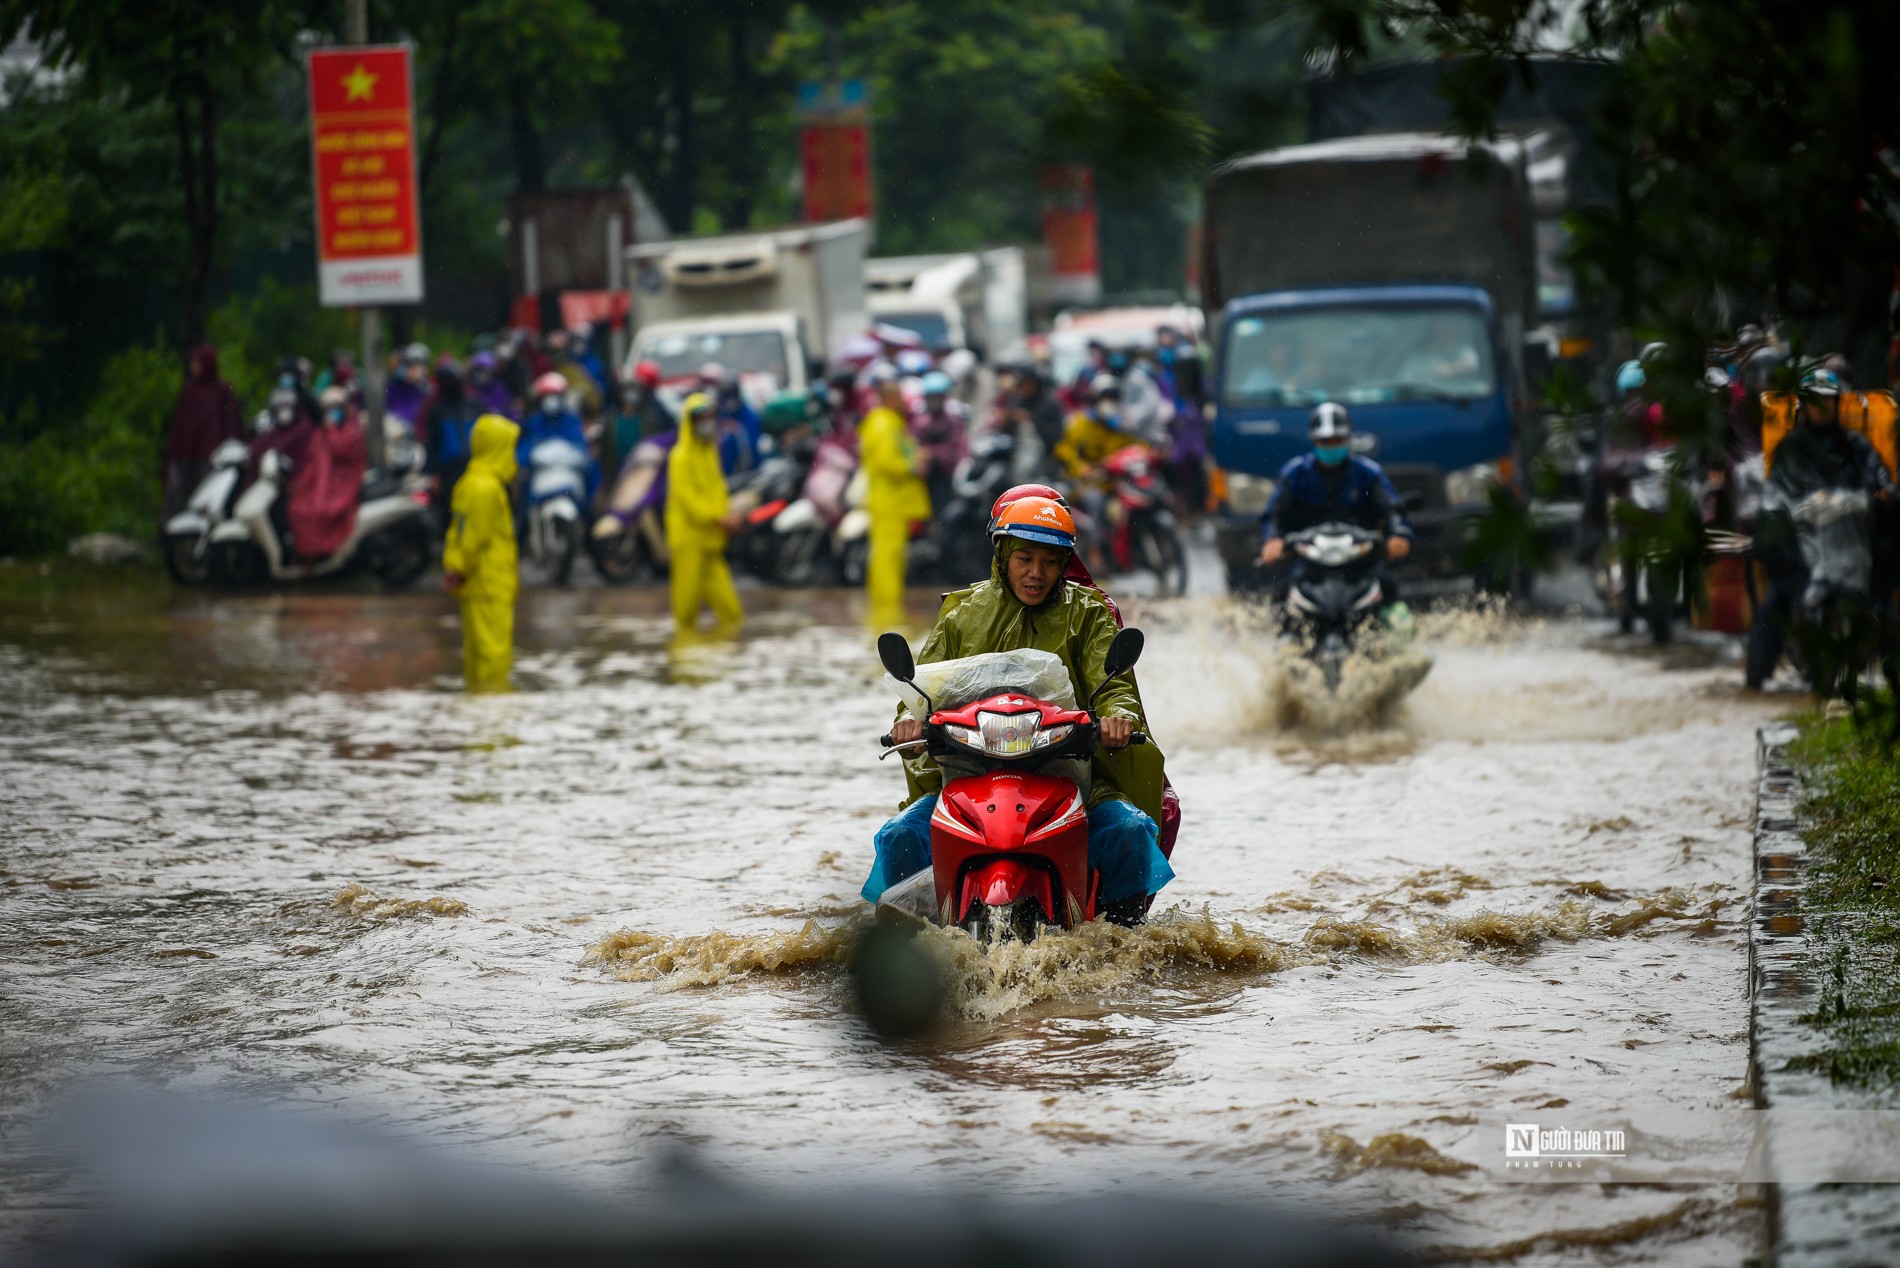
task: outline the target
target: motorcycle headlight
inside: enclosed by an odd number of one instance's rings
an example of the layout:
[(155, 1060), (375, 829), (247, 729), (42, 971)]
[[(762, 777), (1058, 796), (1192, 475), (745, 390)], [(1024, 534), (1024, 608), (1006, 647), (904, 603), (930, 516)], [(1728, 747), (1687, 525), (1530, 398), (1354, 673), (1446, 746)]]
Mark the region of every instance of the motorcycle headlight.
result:
[(1230, 471), (1225, 473), (1227, 486), (1226, 503), (1229, 511), (1236, 516), (1257, 519), (1264, 513), (1275, 486), (1273, 479)]
[(943, 729), (952, 741), (989, 756), (1007, 758), (1021, 757), (1056, 745), (1067, 739), (1073, 730), (1072, 723), (1042, 728), (1040, 715), (1035, 713), (1013, 713), (979, 712), (977, 728), (947, 723)]
[(1453, 507), (1481, 505), (1488, 501), (1490, 488), (1504, 481), (1503, 463), (1482, 463), (1452, 471), (1445, 476), (1445, 495), (1447, 503)]
[(1040, 715), (1033, 713), (1011, 714), (979, 712), (978, 719), (984, 752), (994, 756), (1011, 757), (1027, 754), (1035, 749), (1041, 721)]

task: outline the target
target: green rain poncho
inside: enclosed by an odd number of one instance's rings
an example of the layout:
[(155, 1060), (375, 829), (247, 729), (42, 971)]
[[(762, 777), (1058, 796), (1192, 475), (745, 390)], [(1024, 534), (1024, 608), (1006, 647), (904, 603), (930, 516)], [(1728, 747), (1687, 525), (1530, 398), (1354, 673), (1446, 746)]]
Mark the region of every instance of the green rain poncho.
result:
[[(1107, 605), (1095, 591), (1062, 580), (1041, 604), (1030, 608), (1016, 598), (1003, 577), (1006, 556), (1023, 543), (1007, 539), (992, 563), (991, 580), (948, 594), (917, 658), (921, 665), (985, 653), (1032, 649), (1053, 653), (1066, 664), (1081, 704), (1103, 679), (1107, 649), (1119, 628)], [(1113, 798), (1128, 801), (1158, 823), (1162, 821), (1163, 754), (1152, 742), (1115, 751), (1097, 749), (1088, 803), (1091, 808)], [(1129, 718), (1142, 732), (1148, 729), (1140, 695), (1130, 676), (1114, 679), (1095, 701), (1097, 716)], [(905, 805), (942, 790), (942, 774), (934, 758), (924, 754), (905, 761), (908, 789)]]

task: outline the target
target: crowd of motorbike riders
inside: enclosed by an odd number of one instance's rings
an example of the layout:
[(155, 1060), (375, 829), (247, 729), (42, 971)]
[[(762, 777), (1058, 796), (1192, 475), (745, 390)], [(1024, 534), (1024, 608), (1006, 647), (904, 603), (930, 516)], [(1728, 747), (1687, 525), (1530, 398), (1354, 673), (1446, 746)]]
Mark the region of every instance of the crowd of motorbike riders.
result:
[[(664, 576), (674, 553), (667, 534), (668, 465), (684, 419), (709, 426), (727, 496), (732, 562), (772, 583), (866, 582), (876, 570), (863, 445), (868, 420), (897, 416), (896, 441), (928, 497), (913, 508), (897, 581), (961, 583), (988, 570), (987, 522), (1002, 491), (1028, 482), (1060, 487), (1076, 520), (1081, 558), (1098, 573), (1155, 575), (1164, 594), (1185, 589), (1185, 554), (1177, 523), (1206, 506), (1209, 470), (1200, 352), (1185, 334), (1164, 328), (1145, 348), (1091, 344), (1081, 370), (1056, 382), (1045, 364), (1006, 364), (985, 376), (967, 352), (935, 353), (886, 331), (799, 394), (747, 381), (712, 362), (671, 377), (644, 360), (616, 377), (593, 330), (515, 331), (479, 338), (465, 359), (412, 343), (398, 354), (385, 391), (391, 480), (365, 488), (361, 377), (344, 351), (319, 368), (299, 356), (282, 360), (266, 406), (247, 426), (209, 347), (193, 350), (167, 448), (166, 513), (175, 517), (223, 464), (237, 485), (258, 479), (264, 454), (275, 453), (283, 486), (269, 515), (278, 559), (317, 572), (359, 547), (386, 581), (413, 580), (440, 549), (450, 492), (468, 462), (475, 418), (497, 413), (520, 425), (514, 498), (518, 535), (529, 556), (562, 584), (583, 551), (608, 582)], [(1853, 609), (1891, 630), (1900, 563), (1893, 395), (1860, 388), (1843, 357), (1796, 361), (1776, 332), (1750, 326), (1708, 355), (1698, 403), (1667, 394), (1669, 349), (1654, 344), (1616, 370), (1610, 420), (1586, 440), (1579, 556), (1599, 564), (1599, 583), (1626, 630), (1641, 621), (1660, 643), (1704, 584), (1711, 560), (1733, 553), (1753, 607), (1745, 674), (1760, 687), (1788, 651), (1801, 656), (1798, 634)], [(407, 510), (361, 541), (356, 513), (380, 492)], [(1682, 426), (1683, 414), (1714, 420), (1714, 427)]]
[(1616, 369), (1613, 406), (1605, 423), (1588, 438), (1579, 557), (1599, 564), (1598, 584), (1626, 632), (1641, 621), (1658, 644), (1670, 641), (1674, 621), (1694, 602), (1717, 603), (1720, 592), (1709, 573), (1725, 555), (1736, 559), (1726, 591), (1745, 593), (1751, 606), (1744, 676), (1753, 689), (1770, 680), (1787, 651), (1810, 682), (1825, 691), (1824, 667), (1812, 663), (1816, 638), (1857, 636), (1865, 648), (1896, 632), (1892, 599), (1900, 581), (1900, 514), (1895, 502), (1895, 399), (1888, 389), (1860, 387), (1845, 357), (1796, 358), (1776, 331), (1745, 325), (1732, 342), (1705, 354), (1702, 381), (1683, 390), (1668, 347), (1653, 343)]
[[(562, 585), (583, 552), (610, 583), (665, 576), (680, 545), (667, 534), (669, 467), (683, 422), (709, 422), (732, 521), (729, 555), (734, 564), (772, 583), (864, 582), (875, 569), (864, 447), (867, 421), (893, 411), (901, 421), (901, 458), (921, 479), (930, 507), (914, 506), (898, 581), (962, 581), (987, 569), (986, 523), (997, 494), (1023, 482), (1059, 484), (1075, 508), (1085, 558), (1110, 572), (1152, 571), (1165, 591), (1185, 589), (1185, 555), (1174, 513), (1200, 511), (1209, 488), (1198, 351), (1181, 333), (1165, 329), (1150, 348), (1089, 347), (1088, 364), (1065, 382), (1053, 382), (1047, 365), (1009, 364), (983, 375), (968, 352), (933, 353), (890, 330), (874, 331), (875, 352), (831, 365), (807, 392), (788, 393), (710, 363), (671, 377), (647, 360), (614, 375), (593, 330), (514, 331), (479, 339), (465, 358), (410, 343), (395, 356), (385, 392), (388, 467), (437, 552), (446, 530), (450, 493), (469, 463), (473, 423), (484, 414), (499, 414), (520, 426), (513, 500), (522, 551)], [(282, 359), (266, 406), (247, 427), (208, 347), (193, 351), (168, 450), (166, 514), (170, 523), (218, 465), (232, 466), (237, 487), (256, 481), (268, 452), (284, 484), (268, 524), (283, 568), (319, 573), (351, 540), (347, 516), (366, 500), (362, 377), (345, 351), (320, 368), (300, 356)], [(369, 561), (385, 581), (410, 581), (428, 562), (408, 557), (396, 575)]]

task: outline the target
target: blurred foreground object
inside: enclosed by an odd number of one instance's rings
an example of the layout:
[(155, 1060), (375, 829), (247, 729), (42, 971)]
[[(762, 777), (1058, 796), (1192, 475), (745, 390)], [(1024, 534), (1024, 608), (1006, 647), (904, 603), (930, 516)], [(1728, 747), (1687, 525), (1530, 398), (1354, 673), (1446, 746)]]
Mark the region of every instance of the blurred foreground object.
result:
[(1377, 1268), (1409, 1262), (1389, 1247), (1306, 1218), (1128, 1193), (1009, 1206), (954, 1197), (922, 1197), (835, 1183), (823, 1194), (753, 1195), (715, 1180), (683, 1158), (662, 1163), (661, 1193), (636, 1208), (594, 1202), (513, 1172), (453, 1160), (441, 1152), (378, 1138), (315, 1112), (95, 1090), (54, 1123), (49, 1146), (79, 1164), (101, 1207), (30, 1263), (108, 1265), (248, 1263), (343, 1263), (745, 1265), (764, 1263), (884, 1265), (899, 1253), (909, 1268), (958, 1265), (1108, 1268), (1186, 1262), (1205, 1268), (1276, 1265), (1292, 1268)]

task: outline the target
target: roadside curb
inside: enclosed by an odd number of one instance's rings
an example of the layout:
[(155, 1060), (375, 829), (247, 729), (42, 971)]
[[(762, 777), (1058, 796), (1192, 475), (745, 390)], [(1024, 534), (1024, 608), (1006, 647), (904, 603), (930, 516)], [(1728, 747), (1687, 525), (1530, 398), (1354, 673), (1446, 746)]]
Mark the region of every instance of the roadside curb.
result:
[[(1864, 1098), (1834, 1085), (1825, 1074), (1787, 1068), (1793, 1059), (1822, 1048), (1825, 1038), (1804, 1020), (1819, 997), (1800, 900), (1811, 858), (1798, 813), (1802, 787), (1786, 753), (1800, 732), (1792, 724), (1779, 723), (1758, 730), (1758, 780), (1753, 833), (1754, 851), (1749, 948), (1750, 1020), (1749, 1083), (1757, 1108), (1829, 1110), (1870, 1108)], [(1786, 1184), (1766, 1185), (1768, 1260), (1779, 1268), (1846, 1268), (1857, 1265), (1900, 1262), (1900, 1186)]]

